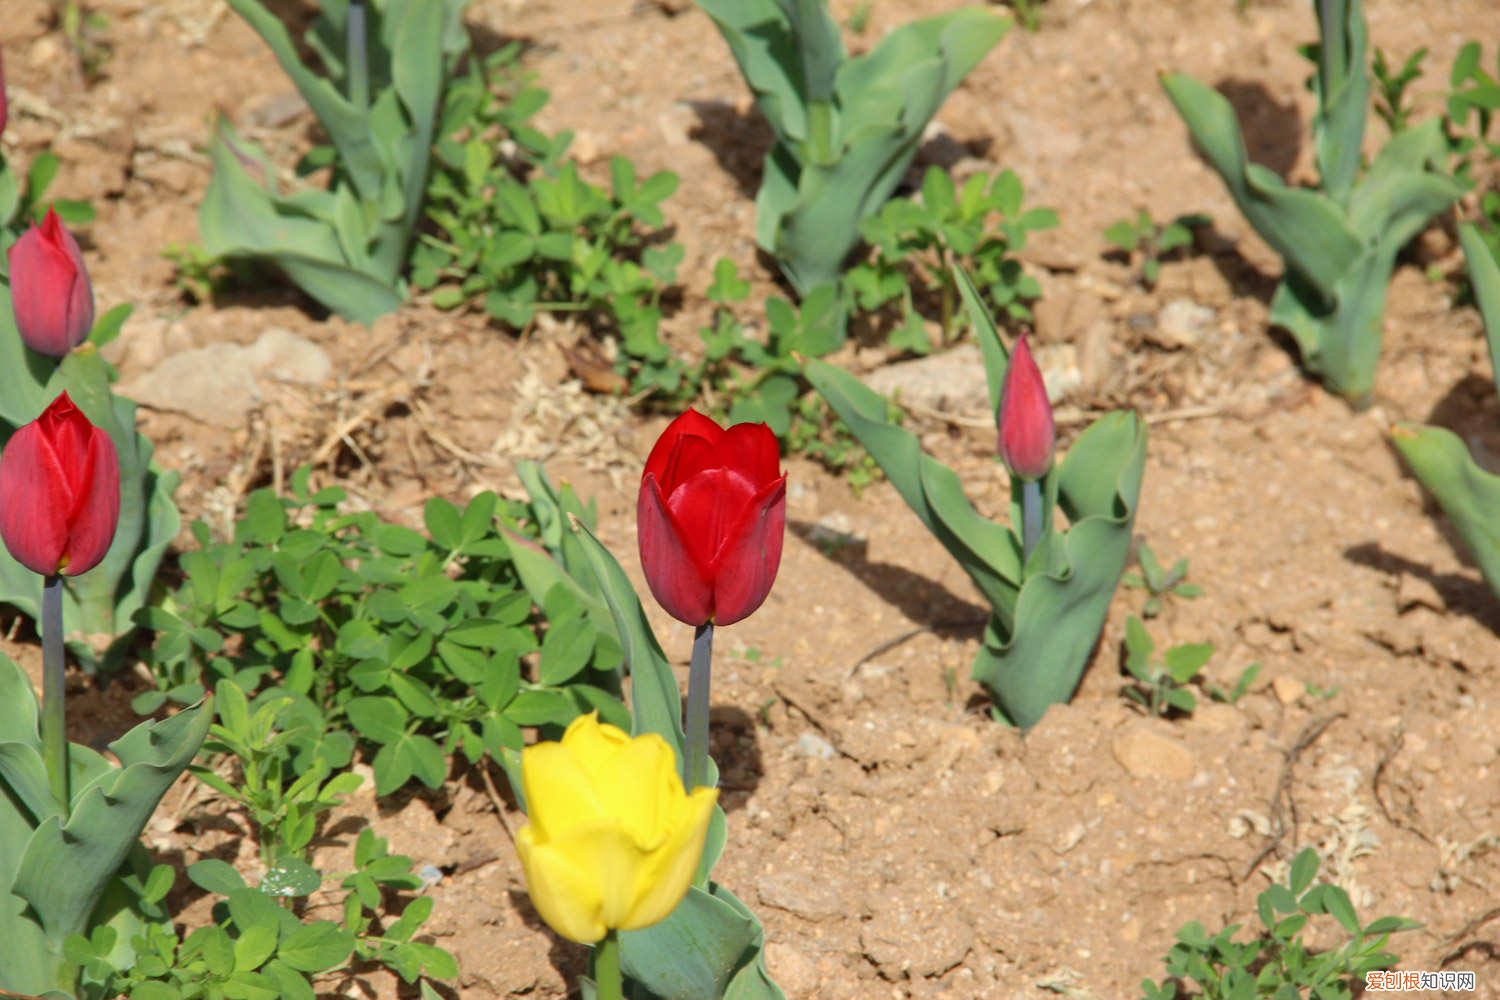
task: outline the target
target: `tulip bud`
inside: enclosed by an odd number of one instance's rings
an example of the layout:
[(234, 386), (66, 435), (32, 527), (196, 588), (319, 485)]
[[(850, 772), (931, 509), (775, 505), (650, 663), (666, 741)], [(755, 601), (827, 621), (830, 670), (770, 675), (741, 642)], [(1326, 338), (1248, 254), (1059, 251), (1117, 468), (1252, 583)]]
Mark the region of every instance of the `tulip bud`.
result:
[(0, 537), (16, 561), (42, 576), (82, 574), (101, 562), (116, 532), (120, 506), (120, 477), (116, 448), (107, 433), (91, 424), (64, 391), (35, 421), (16, 430), (0, 454)]
[(633, 737), (589, 714), (573, 720), (559, 742), (540, 742), (522, 750), (522, 782), (529, 823), (516, 833), (516, 847), (536, 912), (561, 936), (586, 945), (601, 940), (609, 931), (641, 929), (665, 919), (684, 897), (698, 868), (718, 790), (703, 787), (686, 794), (676, 768), (676, 753), (655, 732)]
[(998, 415), (999, 449), (1002, 458), (1012, 475), (1028, 480), (1041, 479), (1052, 467), (1055, 442), (1053, 415), (1042, 376), (1032, 356), (1026, 336), (1021, 335), (1012, 353), (1002, 389)]
[(688, 410), (669, 425), (648, 456), (638, 498), (638, 539), (643, 571), (654, 597), (670, 615), (690, 625), (729, 625), (746, 617), (759, 607), (769, 592), (779, 567), (785, 526), (785, 475), (780, 473), (777, 439), (765, 424), (739, 424), (725, 430), (695, 410)]
[(94, 303), (91, 285), (77, 242), (61, 223), (54, 210), (49, 208), (43, 222), (28, 229), (9, 249), (10, 288), (16, 324), (26, 345), (37, 353), (60, 358), (87, 338), (94, 322)]

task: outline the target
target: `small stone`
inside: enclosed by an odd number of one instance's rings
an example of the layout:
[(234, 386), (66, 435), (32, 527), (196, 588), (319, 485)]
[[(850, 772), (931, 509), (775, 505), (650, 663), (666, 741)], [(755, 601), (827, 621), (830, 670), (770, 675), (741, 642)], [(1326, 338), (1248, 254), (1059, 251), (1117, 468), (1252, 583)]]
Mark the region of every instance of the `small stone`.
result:
[(312, 342), (283, 328), (273, 327), (264, 331), (254, 344), (243, 350), (244, 361), (258, 376), (279, 381), (303, 384), (319, 384), (327, 378), (332, 368), (331, 360), (323, 349)]
[(1271, 680), (1271, 686), (1274, 696), (1282, 705), (1289, 706), (1297, 702), (1305, 692), (1305, 687), (1303, 683), (1293, 678), (1285, 676), (1277, 676)]
[(166, 356), (149, 371), (121, 386), (121, 393), (150, 408), (181, 413), (211, 425), (230, 427), (242, 425), (247, 413), (262, 401), (262, 391), (256, 378), (295, 383), (314, 384), (328, 378), (332, 365), (326, 353), (315, 344), (288, 331), (272, 327), (249, 347), (222, 342)]
[(179, 412), (207, 424), (226, 427), (241, 426), (246, 414), (260, 402), (260, 392), (252, 372), (243, 362), (242, 349), (239, 345), (219, 343), (169, 356), (148, 372), (120, 386), (120, 393), (151, 409)]
[(939, 354), (889, 365), (874, 372), (867, 378), (867, 384), (877, 393), (897, 397), (898, 401), (922, 408), (943, 412), (965, 413), (988, 408), (988, 393), (983, 361), (977, 344), (969, 343)]
[(1175, 350), (1193, 346), (1201, 342), (1217, 328), (1217, 314), (1213, 309), (1198, 304), (1188, 299), (1174, 299), (1161, 310), (1154, 327), (1145, 334), (1147, 340), (1159, 347)]
[(1194, 770), (1193, 758), (1189, 750), (1178, 741), (1145, 726), (1134, 726), (1117, 737), (1112, 744), (1113, 754), (1122, 767), (1136, 778), (1157, 777), (1184, 783), (1191, 778)]
[(825, 760), (830, 759), (836, 754), (834, 747), (820, 735), (810, 731), (800, 734), (794, 747), (794, 753), (798, 756)]

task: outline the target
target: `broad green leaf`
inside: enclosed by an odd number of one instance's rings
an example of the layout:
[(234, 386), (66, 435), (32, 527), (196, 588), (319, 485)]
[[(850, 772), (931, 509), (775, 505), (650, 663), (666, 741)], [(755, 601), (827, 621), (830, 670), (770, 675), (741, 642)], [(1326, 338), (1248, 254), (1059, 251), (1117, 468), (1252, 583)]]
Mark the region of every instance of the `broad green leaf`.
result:
[(1500, 522), (1494, 515), (1500, 504), (1500, 478), (1484, 470), (1474, 461), (1463, 441), (1447, 429), (1398, 423), (1392, 432), (1392, 443), (1422, 485), (1431, 492), (1471, 552), (1492, 592), (1500, 596)]
[(1232, 107), (1226, 98), (1193, 78), (1182, 74), (1163, 74), (1160, 82), (1185, 122), (1195, 142), (1225, 184), (1243, 214), (1261, 236), (1280, 254), (1289, 268), (1298, 271), (1324, 303), (1333, 301), (1335, 285), (1363, 250), (1336, 203), (1315, 191), (1289, 187), (1271, 172), (1249, 161)]

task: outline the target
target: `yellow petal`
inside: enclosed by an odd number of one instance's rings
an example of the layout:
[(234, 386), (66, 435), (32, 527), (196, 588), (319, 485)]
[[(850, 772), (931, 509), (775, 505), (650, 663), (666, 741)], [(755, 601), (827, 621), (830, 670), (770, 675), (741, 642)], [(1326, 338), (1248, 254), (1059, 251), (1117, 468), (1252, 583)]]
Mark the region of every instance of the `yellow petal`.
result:
[(628, 930), (646, 927), (665, 919), (681, 901), (691, 883), (700, 862), (709, 825), (718, 793), (717, 789), (699, 788), (682, 800), (676, 809), (668, 839), (652, 854), (638, 881), (639, 894), (618, 928)]
[(588, 771), (566, 745), (554, 742), (542, 742), (526, 748), (522, 754), (522, 782), (529, 820), (536, 828), (536, 837), (544, 843), (579, 823), (597, 822), (606, 814), (596, 792), (597, 785)]
[(561, 936), (579, 943), (591, 944), (603, 938), (609, 928), (600, 919), (602, 903), (593, 871), (576, 863), (576, 859), (536, 840), (534, 827), (528, 824), (516, 834), (516, 845), (533, 905), (546, 923)]

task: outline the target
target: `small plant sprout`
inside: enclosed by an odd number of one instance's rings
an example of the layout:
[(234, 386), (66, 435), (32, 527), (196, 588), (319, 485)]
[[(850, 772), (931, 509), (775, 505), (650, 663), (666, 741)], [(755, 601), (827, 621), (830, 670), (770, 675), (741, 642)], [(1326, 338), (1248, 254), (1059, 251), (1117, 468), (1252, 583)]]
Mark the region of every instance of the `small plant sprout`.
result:
[(1210, 684), (1205, 685), (1205, 689), (1213, 701), (1225, 704), (1234, 705), (1248, 692), (1250, 687), (1261, 672), (1263, 666), (1258, 662), (1252, 662), (1246, 666), (1232, 687), (1226, 689), (1218, 685)]
[(1177, 560), (1169, 570), (1164, 570), (1150, 547), (1142, 541), (1137, 548), (1138, 572), (1127, 573), (1122, 582), (1127, 588), (1147, 590), (1148, 597), (1141, 611), (1142, 617), (1148, 619), (1156, 617), (1162, 610), (1165, 597), (1169, 595), (1186, 599), (1198, 598), (1203, 592), (1201, 586), (1186, 581), (1188, 570), (1188, 560), (1184, 557)]
[(1197, 698), (1188, 687), (1215, 652), (1215, 647), (1208, 643), (1179, 644), (1168, 649), (1157, 659), (1155, 644), (1139, 619), (1134, 616), (1127, 618), (1125, 640), (1125, 668), (1136, 683), (1125, 689), (1126, 695), (1154, 716), (1164, 716), (1174, 710), (1189, 714), (1197, 707)]
[(1372, 66), (1372, 71), (1376, 84), (1375, 111), (1393, 135), (1410, 127), (1413, 108), (1409, 102), (1407, 92), (1410, 85), (1422, 75), (1421, 65), (1428, 53), (1428, 49), (1423, 47), (1410, 54), (1399, 70), (1393, 71), (1386, 58), (1384, 51), (1377, 48)]
[(1159, 278), (1161, 262), (1176, 251), (1191, 245), (1194, 228), (1209, 224), (1209, 216), (1198, 214), (1182, 215), (1165, 225), (1154, 222), (1144, 208), (1133, 218), (1120, 219), (1104, 230), (1105, 239), (1132, 262), (1138, 261), (1142, 283), (1148, 287), (1154, 286)]
[[(1396, 955), (1384, 950), (1391, 934), (1421, 926), (1406, 917), (1386, 916), (1361, 926), (1345, 889), (1326, 883), (1311, 885), (1320, 863), (1316, 851), (1307, 847), (1293, 859), (1286, 884), (1274, 883), (1257, 897), (1257, 911), (1263, 930), (1249, 941), (1234, 940), (1242, 925), (1236, 923), (1211, 936), (1199, 921), (1189, 922), (1178, 931), (1177, 942), (1164, 957), (1167, 977), (1159, 983), (1147, 978), (1141, 985), (1143, 1000), (1175, 1000), (1190, 985), (1201, 1000), (1293, 1000), (1307, 996), (1321, 1000), (1350, 1000), (1357, 990), (1362, 996), (1368, 975), (1395, 965)], [(1311, 921), (1330, 916), (1348, 937), (1337, 947), (1314, 948), (1302, 936)]]

